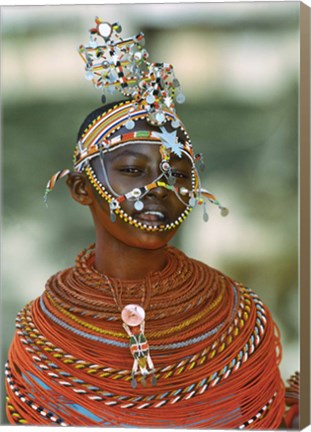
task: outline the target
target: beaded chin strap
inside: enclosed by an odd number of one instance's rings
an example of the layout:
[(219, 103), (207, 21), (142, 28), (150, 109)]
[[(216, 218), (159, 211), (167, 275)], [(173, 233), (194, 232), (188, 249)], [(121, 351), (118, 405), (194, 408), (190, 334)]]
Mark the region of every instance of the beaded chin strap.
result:
[[(95, 22), (96, 26), (90, 30), (90, 44), (79, 46), (79, 53), (85, 63), (86, 77), (94, 86), (102, 91), (102, 103), (106, 101), (106, 93), (112, 94), (116, 91), (131, 99), (118, 104), (98, 117), (87, 127), (77, 145), (74, 154), (74, 171), (79, 172), (84, 171), (97, 191), (109, 203), (111, 222), (116, 221), (116, 214), (127, 223), (146, 231), (162, 231), (176, 228), (187, 216), (195, 205), (203, 205), (203, 220), (208, 221), (205, 198), (219, 207), (223, 216), (228, 215), (228, 210), (222, 206), (213, 194), (202, 188), (197, 166), (203, 168), (203, 154), (194, 155), (189, 135), (175, 111), (174, 99), (179, 103), (183, 103), (185, 99), (179, 82), (176, 78), (172, 65), (161, 63), (151, 63), (147, 61), (149, 55), (144, 47), (144, 34), (140, 33), (132, 38), (121, 39), (121, 26), (117, 23), (110, 24), (96, 17)], [(110, 184), (105, 165), (105, 154), (123, 146), (139, 143), (149, 145), (158, 143), (161, 156), (160, 175), (151, 182), (141, 187), (130, 190), (124, 195), (117, 194)], [(153, 189), (159, 187), (172, 191), (185, 206), (184, 210), (175, 221), (161, 225), (155, 225), (144, 223), (133, 218), (122, 209), (122, 204), (125, 200), (134, 201), (134, 209), (141, 212), (144, 207), (142, 199)], [(192, 190), (176, 186), (170, 163), (171, 155), (188, 158), (192, 166)], [(70, 170), (66, 169), (58, 172), (48, 182), (44, 199), (47, 201), (47, 195), (54, 187), (57, 180), (69, 174)], [(106, 185), (100, 182), (90, 163), (94, 157), (99, 157)], [(133, 130), (138, 120), (145, 120), (160, 131)], [(122, 127), (130, 132), (117, 135), (117, 133)], [(182, 141), (177, 134), (184, 136)], [(167, 125), (174, 131), (169, 132)]]

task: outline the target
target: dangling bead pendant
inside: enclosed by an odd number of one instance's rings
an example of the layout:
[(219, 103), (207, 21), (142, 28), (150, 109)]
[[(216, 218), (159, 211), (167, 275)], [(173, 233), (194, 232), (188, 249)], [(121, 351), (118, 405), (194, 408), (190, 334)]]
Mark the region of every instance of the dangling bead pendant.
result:
[(148, 342), (144, 334), (145, 318), (145, 311), (141, 306), (134, 304), (129, 304), (122, 309), (121, 316), (123, 323), (123, 327), (127, 333), (130, 339), (129, 344), (131, 353), (134, 359), (131, 375), (131, 384), (133, 388), (137, 388), (137, 382), (134, 375), (140, 372), (142, 377), (141, 380), (142, 385), (146, 386), (146, 379), (150, 373), (152, 377), (151, 381), (152, 385), (156, 385), (155, 369), (150, 355)]
[(134, 206), (134, 207), (137, 211), (141, 211), (144, 207), (144, 205), (142, 201), (139, 200), (135, 201)]
[(209, 217), (208, 214), (206, 206), (206, 202), (204, 202), (203, 205), (203, 218), (204, 222), (208, 222)]
[(229, 209), (225, 207), (222, 207), (221, 205), (220, 210), (221, 216), (225, 217), (226, 216), (229, 214)]
[(132, 108), (128, 114), (128, 118), (125, 124), (126, 129), (131, 130), (135, 127), (135, 123), (133, 119), (131, 117), (131, 111), (132, 113), (134, 112), (134, 108)]
[(110, 211), (110, 219), (112, 223), (113, 221), (113, 224), (116, 220), (116, 215), (114, 211), (118, 208), (119, 208), (119, 204), (116, 200), (112, 200), (114, 201), (111, 201), (109, 205)]
[(197, 202), (196, 198), (192, 196), (189, 200), (189, 201), (188, 205), (193, 208), (193, 206), (194, 208)]
[(176, 183), (176, 179), (172, 174), (171, 170), (170, 169), (169, 174), (167, 180), (169, 185), (174, 186)]
[(175, 119), (171, 122), (171, 126), (175, 129), (177, 129), (180, 125), (180, 121), (176, 119)]
[(131, 119), (128, 119), (125, 125), (125, 126), (128, 130), (132, 130), (135, 126), (135, 122)]
[(115, 223), (116, 221), (116, 216), (113, 210), (110, 210), (110, 219), (112, 223)]

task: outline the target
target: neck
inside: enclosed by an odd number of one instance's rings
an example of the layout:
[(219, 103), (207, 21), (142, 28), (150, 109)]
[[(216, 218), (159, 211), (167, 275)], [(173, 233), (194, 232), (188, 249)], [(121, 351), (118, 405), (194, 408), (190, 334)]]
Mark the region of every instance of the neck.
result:
[(164, 268), (167, 262), (167, 254), (164, 246), (157, 250), (147, 249), (143, 249), (132, 247), (120, 242), (108, 242), (106, 236), (96, 235), (95, 258), (95, 268), (101, 273), (114, 278), (129, 280), (146, 278), (149, 273), (160, 271)]

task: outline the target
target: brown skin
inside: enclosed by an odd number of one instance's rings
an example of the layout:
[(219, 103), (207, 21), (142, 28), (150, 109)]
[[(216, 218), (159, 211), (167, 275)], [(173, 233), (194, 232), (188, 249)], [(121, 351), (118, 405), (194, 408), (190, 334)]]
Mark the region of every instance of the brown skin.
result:
[[(67, 181), (72, 197), (81, 204), (89, 206), (94, 222), (96, 237), (95, 260), (95, 266), (98, 271), (111, 277), (123, 279), (138, 279), (145, 278), (149, 273), (162, 270), (167, 262), (165, 247), (177, 231), (177, 228), (160, 232), (147, 232), (126, 223), (117, 216), (116, 222), (112, 223), (110, 219), (110, 212), (108, 204), (93, 187), (85, 174), (75, 172), (68, 175)], [(136, 187), (140, 187), (152, 182), (160, 173), (159, 165), (161, 161), (159, 145), (132, 144), (117, 149), (105, 156), (105, 165), (110, 183), (114, 190), (120, 194), (126, 193)], [(173, 222), (185, 210), (185, 206), (178, 200), (174, 193), (160, 187), (151, 190), (142, 200), (144, 204), (144, 210), (153, 210), (160, 211), (165, 214), (166, 222)], [(181, 158), (175, 157), (171, 163), (177, 181), (176, 185), (191, 188), (191, 163), (186, 157)], [(134, 209), (134, 202), (126, 200), (121, 207), (130, 215), (145, 222), (155, 225), (162, 223), (149, 216), (141, 214)], [(92, 162), (93, 168), (101, 182), (107, 187), (98, 157)]]

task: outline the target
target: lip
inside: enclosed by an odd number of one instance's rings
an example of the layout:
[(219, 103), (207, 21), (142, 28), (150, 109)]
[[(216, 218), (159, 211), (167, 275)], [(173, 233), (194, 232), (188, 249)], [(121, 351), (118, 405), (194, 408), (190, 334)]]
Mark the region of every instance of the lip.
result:
[(132, 216), (138, 221), (148, 225), (156, 226), (160, 226), (165, 225), (169, 223), (169, 218), (166, 210), (162, 208), (156, 207), (144, 207), (143, 211), (137, 212)]

